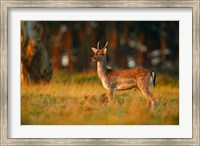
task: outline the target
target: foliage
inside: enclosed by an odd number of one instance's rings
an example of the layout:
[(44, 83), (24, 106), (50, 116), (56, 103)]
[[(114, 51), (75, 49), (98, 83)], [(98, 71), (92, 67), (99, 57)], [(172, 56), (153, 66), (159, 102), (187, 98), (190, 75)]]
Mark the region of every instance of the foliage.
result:
[(179, 124), (179, 83), (177, 77), (169, 76), (158, 74), (157, 77), (156, 87), (151, 89), (153, 93), (158, 99), (158, 104), (157, 104), (154, 112), (152, 113), (146, 109), (146, 100), (139, 90), (132, 89), (134, 90), (120, 91), (116, 92), (115, 97), (115, 104), (111, 106), (108, 106), (106, 90), (104, 89), (95, 73), (87, 73), (68, 75), (62, 72), (58, 72), (57, 74), (54, 74), (52, 81), (48, 84), (40, 84), (22, 85), (21, 108), (21, 125), (43, 125), (70, 124), (77, 125), (75, 124), (97, 125), (101, 124), (124, 125), (156, 125), (171, 124), (175, 125)]

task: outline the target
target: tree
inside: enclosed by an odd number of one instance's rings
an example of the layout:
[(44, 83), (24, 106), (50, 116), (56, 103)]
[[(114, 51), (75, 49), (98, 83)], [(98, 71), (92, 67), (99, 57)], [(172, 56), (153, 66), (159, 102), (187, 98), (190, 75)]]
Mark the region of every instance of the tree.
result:
[(22, 21), (21, 24), (21, 57), (22, 77), (22, 83), (28, 83), (32, 82), (36, 83), (43, 82), (48, 82), (51, 80), (52, 72), (52, 68), (50, 60), (47, 49), (45, 47), (41, 39), (43, 32), (43, 27), (40, 22), (32, 21), (25, 21), (27, 22)]

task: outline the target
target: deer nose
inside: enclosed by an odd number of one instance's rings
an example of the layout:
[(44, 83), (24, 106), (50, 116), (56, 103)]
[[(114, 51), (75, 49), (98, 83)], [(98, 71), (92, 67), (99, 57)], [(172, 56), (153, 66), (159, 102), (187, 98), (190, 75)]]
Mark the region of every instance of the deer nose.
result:
[(94, 61), (97, 59), (94, 57), (92, 57), (91, 60)]

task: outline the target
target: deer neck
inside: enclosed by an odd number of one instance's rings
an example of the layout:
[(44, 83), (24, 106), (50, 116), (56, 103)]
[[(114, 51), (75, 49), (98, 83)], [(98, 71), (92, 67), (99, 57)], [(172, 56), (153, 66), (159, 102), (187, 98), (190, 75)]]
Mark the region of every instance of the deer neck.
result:
[(102, 60), (97, 62), (97, 69), (98, 75), (102, 80), (103, 76), (104, 78), (107, 71), (107, 66), (106, 57), (103, 57)]

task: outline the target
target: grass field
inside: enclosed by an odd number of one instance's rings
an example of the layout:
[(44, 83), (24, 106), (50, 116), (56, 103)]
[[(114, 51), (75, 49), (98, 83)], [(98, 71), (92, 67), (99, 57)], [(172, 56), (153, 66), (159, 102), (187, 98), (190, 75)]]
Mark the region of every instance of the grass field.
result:
[(123, 91), (115, 91), (115, 104), (112, 106), (108, 106), (107, 101), (106, 89), (104, 89), (95, 72), (93, 73), (86, 73), (70, 75), (62, 72), (54, 74), (51, 82), (47, 84), (22, 85), (21, 98), (21, 125), (72, 125), (76, 124), (97, 125), (101, 124), (106, 125), (106, 124), (119, 125), (175, 125), (179, 124), (179, 86), (178, 77), (172, 77), (157, 73), (156, 85), (155, 88), (151, 88), (152, 93), (158, 98), (158, 102), (153, 113), (149, 112), (146, 108), (146, 100), (140, 91), (134, 89)]

